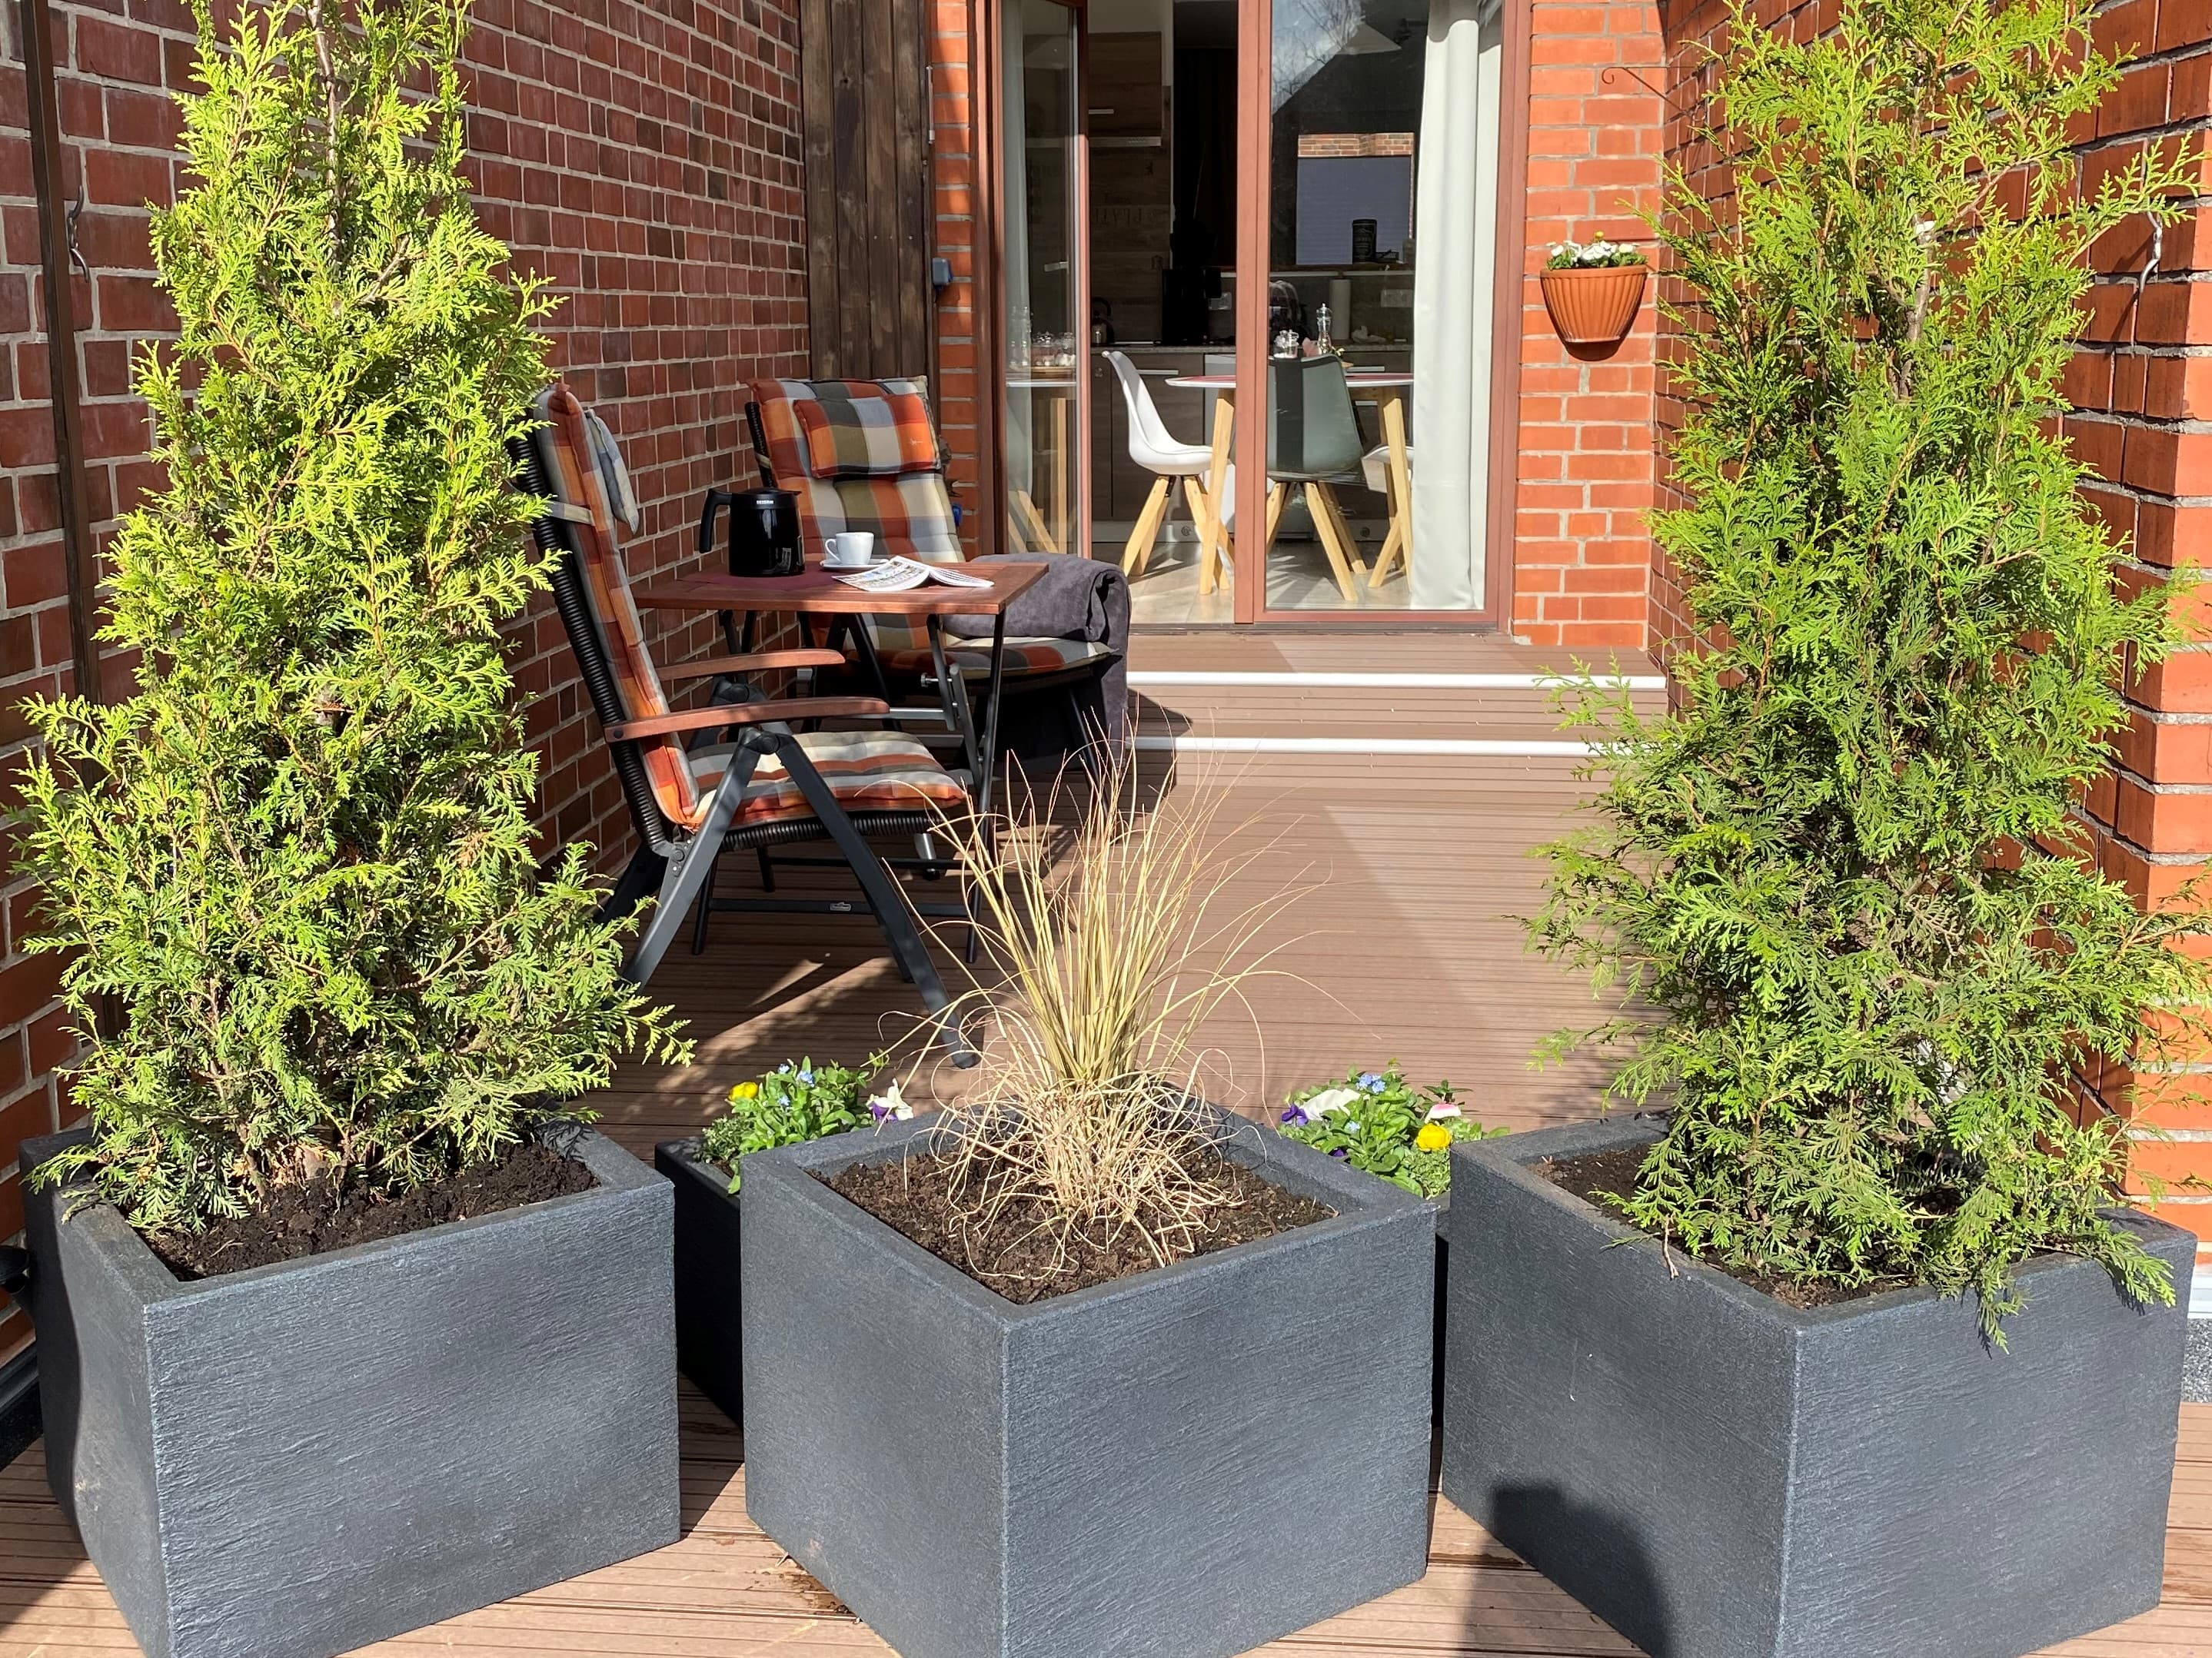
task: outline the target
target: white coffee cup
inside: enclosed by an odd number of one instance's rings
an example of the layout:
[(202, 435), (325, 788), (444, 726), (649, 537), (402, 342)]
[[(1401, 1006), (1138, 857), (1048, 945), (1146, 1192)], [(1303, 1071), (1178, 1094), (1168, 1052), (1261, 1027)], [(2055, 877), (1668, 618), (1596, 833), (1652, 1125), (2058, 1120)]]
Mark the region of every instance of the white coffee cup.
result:
[(872, 532), (848, 531), (827, 537), (823, 544), (825, 565), (832, 568), (848, 568), (865, 567), (872, 562), (874, 537)]

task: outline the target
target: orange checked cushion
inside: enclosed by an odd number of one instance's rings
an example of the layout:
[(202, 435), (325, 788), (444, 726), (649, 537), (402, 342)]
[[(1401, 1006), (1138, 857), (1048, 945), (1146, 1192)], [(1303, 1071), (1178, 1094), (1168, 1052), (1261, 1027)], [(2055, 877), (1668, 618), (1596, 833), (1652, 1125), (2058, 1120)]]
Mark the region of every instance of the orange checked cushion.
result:
[(813, 396), (793, 398), (792, 405), (805, 448), (806, 470), (816, 479), (834, 479), (896, 477), (939, 471), (941, 459), (927, 400), (918, 391), (894, 389), (900, 383), (883, 383), (874, 396), (860, 392), (849, 382), (817, 382), (811, 387)]
[[(799, 743), (848, 814), (927, 811), (938, 806), (957, 812), (969, 804), (968, 789), (959, 778), (945, 770), (920, 741), (893, 732), (819, 732), (799, 734)], [(761, 757), (732, 826), (737, 830), (780, 820), (811, 817), (814, 812), (778, 757), (772, 754)], [(702, 791), (718, 787), (729, 763), (733, 745), (716, 744), (691, 751), (692, 774)]]

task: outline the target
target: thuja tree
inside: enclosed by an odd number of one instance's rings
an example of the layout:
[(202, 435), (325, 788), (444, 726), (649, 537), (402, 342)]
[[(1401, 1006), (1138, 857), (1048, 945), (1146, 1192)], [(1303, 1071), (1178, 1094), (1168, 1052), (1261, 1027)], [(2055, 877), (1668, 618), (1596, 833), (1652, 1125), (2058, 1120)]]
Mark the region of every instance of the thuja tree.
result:
[(2139, 913), (2124, 890), (2084, 864), (2071, 812), (2123, 721), (2122, 674), (2167, 648), (2175, 628), (2160, 592), (2129, 598), (2123, 551), (2082, 507), (2080, 468), (2052, 428), (2095, 237), (2128, 221), (2162, 217), (2188, 170), (2157, 152), (2083, 192), (2065, 130), (2116, 84), (2116, 64), (2088, 50), (2087, 0), (1846, 0), (1832, 34), (1793, 43), (1738, 12), (1721, 67), (1714, 143), (1734, 173), (1734, 212), (1717, 216), (1679, 173), (1660, 229), (1692, 300), (1680, 311), (1689, 416), (1672, 450), (1683, 506), (1656, 519), (1700, 645), (1674, 662), (1673, 712), (1644, 722), (1613, 709), (1596, 825), (1559, 843), (1534, 941), (1627, 992), (1652, 1014), (1583, 1033), (1628, 1044), (1613, 1096), (1673, 1110), (1626, 1206), (1634, 1221), (1734, 1270), (1844, 1286), (1896, 1277), (1978, 1296), (1991, 1323), (2017, 1305), (2012, 1267), (2039, 1250), (2094, 1256), (2136, 1297), (2171, 1299), (2163, 1269), (2099, 1214), (2112, 1200), (2124, 1145), (2069, 1114), (2068, 1079), (2090, 1055), (2137, 1056), (2151, 1013), (2201, 1003), (2206, 972), (2172, 946), (2198, 922)]
[(671, 1022), (619, 975), (619, 938), (594, 918), (599, 896), (574, 848), (544, 870), (533, 853), (534, 756), (524, 744), (500, 630), (540, 584), (504, 451), (545, 378), (539, 289), (505, 275), (506, 250), (476, 224), (463, 175), (462, 0), (366, 0), (350, 15), (248, 3), (223, 35), (200, 0), (200, 94), (183, 99), (189, 189), (153, 222), (154, 254), (179, 320), (177, 341), (137, 361), (166, 485), (123, 521), (104, 640), (137, 661), (131, 694), (113, 706), (51, 701), (31, 711), (47, 748), (27, 771), (27, 861), (46, 888), (46, 949), (70, 950), (64, 994), (89, 1045), (73, 1081), (94, 1134), (56, 1174), (82, 1168), (141, 1226), (191, 1228), (247, 1208), (276, 1187), (321, 1178), (350, 1192), (402, 1189), (494, 1154), (606, 1072), (626, 1048), (674, 1054)]

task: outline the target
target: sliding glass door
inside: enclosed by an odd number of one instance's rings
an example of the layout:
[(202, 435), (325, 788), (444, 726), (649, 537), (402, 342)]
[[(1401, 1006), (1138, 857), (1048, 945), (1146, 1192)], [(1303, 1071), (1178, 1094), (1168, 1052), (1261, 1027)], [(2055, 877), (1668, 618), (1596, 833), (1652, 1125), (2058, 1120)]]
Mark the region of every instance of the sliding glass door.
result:
[(1239, 401), (1261, 416), (1239, 439), (1255, 473), (1261, 533), (1237, 538), (1238, 616), (1292, 613), (1468, 613), (1486, 605), (1504, 96), (1504, 15), (1498, 0), (1273, 0), (1267, 40), (1268, 116), (1264, 143), (1265, 223), (1251, 227), (1267, 262), (1242, 278), (1265, 283), (1265, 340), (1240, 363)]
[(1082, 552), (1087, 534), (1084, 392), (1087, 355), (1088, 304), (1084, 258), (1084, 17), (1080, 9), (1053, 0), (1003, 0), (1000, 13), (1000, 217), (1005, 505), (1003, 545), (1010, 551)]

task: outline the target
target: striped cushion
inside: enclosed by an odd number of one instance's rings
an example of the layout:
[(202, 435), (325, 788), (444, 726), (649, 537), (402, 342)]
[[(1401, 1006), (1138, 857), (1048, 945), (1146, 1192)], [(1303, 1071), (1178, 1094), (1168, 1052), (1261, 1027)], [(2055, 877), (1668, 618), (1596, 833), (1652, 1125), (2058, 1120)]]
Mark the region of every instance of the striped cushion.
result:
[(812, 395), (793, 395), (791, 404), (805, 441), (808, 473), (817, 479), (896, 477), (939, 470), (941, 459), (927, 403), (919, 391), (885, 386), (876, 395), (859, 394), (842, 382), (794, 383), (807, 387)]
[[(969, 802), (964, 783), (944, 768), (921, 742), (896, 732), (828, 732), (799, 734), (798, 741), (848, 812), (926, 811), (935, 806), (957, 812)], [(762, 756), (732, 825), (740, 829), (772, 822), (811, 817), (814, 813), (778, 756)], [(692, 774), (702, 792), (717, 788), (729, 765), (735, 745), (716, 744), (691, 751)]]
[[(1008, 638), (1005, 647), (1006, 674), (1050, 672), (1115, 656), (1111, 646), (1100, 642), (1053, 638)], [(957, 671), (969, 676), (988, 674), (991, 653), (988, 642), (968, 641), (957, 642), (947, 640), (947, 663)], [(896, 674), (924, 674), (934, 671), (932, 654), (926, 645), (919, 648), (903, 648), (884, 655), (885, 669)]]
[[(587, 520), (568, 522), (590, 603), (608, 654), (623, 711), (631, 720), (667, 714), (671, 707), (648, 652), (617, 539), (616, 508), (609, 498), (589, 413), (563, 383), (556, 383), (540, 394), (535, 409), (545, 423), (532, 435), (556, 495), (562, 504), (586, 512)], [(647, 738), (640, 745), (656, 801), (671, 823), (686, 830), (699, 826), (705, 809), (677, 737)], [(612, 434), (605, 434), (605, 448), (612, 448)]]

